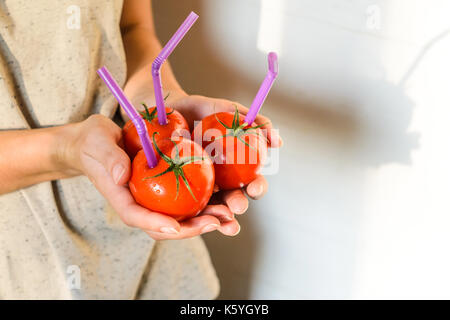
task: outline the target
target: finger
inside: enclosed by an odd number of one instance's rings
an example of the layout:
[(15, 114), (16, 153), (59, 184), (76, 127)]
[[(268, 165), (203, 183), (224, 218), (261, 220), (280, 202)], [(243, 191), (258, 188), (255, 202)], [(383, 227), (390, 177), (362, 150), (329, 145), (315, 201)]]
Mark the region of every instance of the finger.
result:
[(225, 235), (230, 236), (235, 236), (238, 234), (239, 234), (241, 228), (237, 220), (235, 219), (233, 219), (233, 221), (225, 223), (222, 223), (220, 227), (219, 226), (218, 231)]
[[(181, 226), (175, 219), (163, 214), (151, 211), (136, 204), (128, 189), (122, 186), (114, 186), (112, 183), (111, 185), (118, 190), (107, 190), (106, 194), (114, 192), (114, 196), (109, 201), (124, 223), (131, 227), (158, 232), (170, 234), (176, 234), (180, 233)], [(99, 189), (103, 189), (101, 185)]]
[(234, 189), (236, 190), (231, 190), (223, 191), (223, 200), (226, 204), (232, 213), (237, 214), (243, 214), (248, 208), (248, 200), (245, 195), (241, 189)]
[(106, 167), (108, 171), (112, 177), (115, 184), (120, 185), (124, 185), (129, 181), (131, 173), (131, 161), (129, 157), (124, 150), (117, 145), (112, 145), (110, 151), (112, 156), (106, 160)]
[[(254, 123), (258, 125), (263, 125), (261, 128), (264, 135), (268, 140), (270, 147), (277, 148), (282, 146), (283, 142), (281, 138), (278, 133), (278, 131), (273, 128), (273, 125), (270, 119), (260, 114), (258, 114), (256, 118)], [(248, 108), (237, 102), (230, 103), (229, 101), (225, 100), (221, 100), (221, 104), (223, 111), (234, 112), (236, 106), (240, 114), (245, 117), (248, 112)]]
[(261, 128), (263, 133), (268, 140), (269, 144), (270, 147), (274, 148), (278, 148), (282, 146), (283, 142), (283, 141), (278, 132), (278, 130), (274, 129), (273, 126), (272, 122), (269, 118), (259, 114), (255, 119), (255, 123), (258, 125), (263, 125)]
[(255, 180), (250, 183), (246, 188), (246, 192), (249, 197), (256, 200), (261, 198), (264, 196), (268, 189), (268, 183), (264, 176), (258, 176)]
[(206, 233), (211, 232), (217, 229), (220, 225), (220, 221), (216, 217), (209, 215), (198, 216), (187, 220), (181, 223), (181, 232), (191, 237)]
[(219, 205), (207, 205), (204, 210), (199, 214), (202, 215), (209, 215), (214, 216), (221, 222), (221, 226), (223, 222), (224, 223), (233, 221), (233, 214), (228, 207), (222, 204), (217, 204)]
[[(94, 144), (88, 141), (82, 150), (82, 158), (85, 156), (95, 159), (104, 167), (112, 178), (115, 185), (122, 185), (128, 182), (131, 172), (131, 164), (130, 159), (124, 150), (118, 146), (116, 142), (112, 139), (109, 139), (105, 137), (98, 137)], [(84, 166), (87, 170), (87, 165), (83, 162), (87, 159), (82, 159)]]
[(213, 99), (215, 102), (215, 106), (216, 112), (232, 112), (234, 113), (236, 109), (237, 108), (240, 115), (244, 117), (246, 116), (248, 112), (248, 108), (237, 102), (230, 102), (229, 100), (219, 99)]
[[(187, 109), (193, 106), (201, 108), (201, 112), (202, 118), (215, 112), (234, 112), (236, 107), (237, 107), (240, 114), (244, 117), (248, 112), (248, 108), (237, 102), (232, 102), (225, 99), (215, 99), (197, 95), (193, 95), (179, 100), (176, 103), (176, 108)], [(283, 142), (277, 131), (273, 129), (270, 119), (260, 114), (258, 114), (254, 122), (258, 125), (265, 125), (262, 127), (262, 132), (268, 140), (270, 147), (280, 147), (283, 143)], [(191, 119), (195, 121), (199, 119)]]
[(190, 107), (195, 106), (202, 108), (202, 112), (206, 115), (212, 114), (215, 112), (234, 112), (237, 106), (239, 112), (243, 115), (246, 115), (249, 109), (236, 102), (232, 102), (225, 99), (211, 98), (197, 95), (193, 95), (186, 98), (181, 101), (177, 101), (178, 106), (186, 108)]
[(153, 239), (158, 240), (176, 240), (190, 238), (206, 233), (211, 232), (217, 230), (220, 226), (220, 221), (216, 218), (212, 216), (208, 215), (198, 216), (187, 220), (180, 223), (181, 226), (179, 234), (163, 234), (159, 232), (150, 231), (146, 231)]
[(134, 203), (130, 203), (118, 211), (119, 215), (122, 219), (128, 226), (161, 233), (173, 235), (179, 235), (181, 227), (177, 221), (171, 217), (160, 213), (151, 211), (138, 205)]
[(100, 162), (92, 158), (86, 160), (89, 166), (88, 176), (99, 191), (108, 201), (124, 223), (131, 227), (155, 231), (163, 233), (177, 234), (181, 228), (179, 223), (174, 219), (168, 216), (148, 210), (138, 205), (135, 201), (127, 187), (114, 184), (112, 178)]

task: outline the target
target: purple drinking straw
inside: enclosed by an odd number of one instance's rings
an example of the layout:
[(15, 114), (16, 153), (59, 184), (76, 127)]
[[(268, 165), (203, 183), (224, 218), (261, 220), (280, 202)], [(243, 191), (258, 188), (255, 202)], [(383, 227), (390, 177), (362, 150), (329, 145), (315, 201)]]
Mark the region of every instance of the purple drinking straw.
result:
[(151, 142), (148, 133), (147, 129), (142, 118), (135, 109), (126, 97), (124, 93), (117, 83), (113, 78), (105, 66), (97, 70), (97, 72), (113, 95), (125, 111), (128, 116), (135, 126), (141, 142), (147, 161), (149, 167), (152, 168), (156, 166), (158, 162)]
[(272, 86), (274, 81), (278, 74), (278, 60), (276, 52), (270, 52), (268, 55), (268, 71), (266, 76), (264, 80), (261, 85), (259, 90), (253, 101), (245, 119), (245, 122), (249, 125), (251, 125), (255, 119), (270, 90)]
[(191, 12), (169, 41), (167, 43), (152, 64), (152, 74), (155, 96), (157, 111), (158, 120), (161, 125), (167, 125), (167, 119), (164, 102), (160, 72), (161, 67), (164, 62), (172, 52), (179, 43), (195, 22), (198, 18), (198, 15), (193, 12)]

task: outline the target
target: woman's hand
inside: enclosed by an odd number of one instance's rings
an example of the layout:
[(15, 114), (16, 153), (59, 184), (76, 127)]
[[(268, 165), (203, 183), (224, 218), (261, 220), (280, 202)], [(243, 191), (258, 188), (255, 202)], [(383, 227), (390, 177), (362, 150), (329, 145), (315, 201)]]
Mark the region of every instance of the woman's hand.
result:
[[(198, 121), (211, 114), (217, 112), (234, 112), (236, 105), (242, 117), (247, 114), (248, 109), (237, 102), (232, 102), (228, 100), (211, 98), (197, 95), (190, 96), (180, 89), (177, 88), (164, 92), (169, 94), (165, 104), (178, 110), (186, 118), (192, 132), (194, 121)], [(237, 221), (234, 218), (234, 214), (244, 214), (248, 208), (248, 200), (245, 193), (251, 198), (256, 200), (262, 198), (267, 191), (268, 187), (267, 180), (261, 175), (243, 189), (221, 191), (217, 189), (213, 196), (207, 209), (202, 214), (208, 214), (213, 210), (221, 209), (230, 211), (233, 215), (233, 220), (229, 222), (222, 222), (219, 230), (229, 228), (238, 232), (240, 228)], [(262, 128), (268, 140), (270, 147), (276, 148), (282, 146), (282, 140), (278, 135), (276, 130), (272, 130), (273, 128), (270, 119), (259, 114), (254, 121), (258, 124), (265, 124)], [(155, 101), (151, 91), (148, 89), (149, 85), (142, 85), (133, 87), (132, 96), (132, 100), (135, 106), (139, 108), (141, 102), (145, 102), (149, 105), (155, 105)]]
[(58, 138), (57, 147), (57, 157), (61, 167), (65, 170), (67, 175), (83, 174), (87, 176), (102, 195), (106, 198), (125, 224), (129, 226), (139, 228), (143, 230), (156, 240), (189, 238), (217, 229), (227, 235), (235, 235), (239, 230), (239, 226), (233, 220), (231, 211), (224, 205), (212, 206), (207, 206), (201, 215), (180, 223), (168, 216), (160, 213), (154, 212), (142, 207), (136, 203), (129, 190), (127, 184), (131, 174), (130, 159), (122, 148), (122, 140), (121, 129), (110, 119), (100, 115), (93, 115), (83, 122), (67, 125)]
[[(124, 89), (125, 93), (131, 100), (134, 106), (138, 107), (142, 101), (153, 107), (155, 102), (153, 95), (153, 85), (150, 73), (152, 63), (161, 50), (161, 46), (155, 34), (151, 7), (149, 2), (143, 1), (125, 1), (123, 9), (121, 23), (122, 36), (127, 59), (127, 81)], [(200, 120), (213, 112), (228, 111), (234, 112), (234, 106), (230, 101), (197, 96), (188, 96), (181, 88), (172, 72), (169, 62), (167, 60), (163, 65), (161, 71), (161, 80), (166, 90), (170, 95), (167, 101), (167, 105), (178, 109), (185, 117), (192, 127), (194, 120)], [(241, 189), (230, 191), (216, 192), (208, 206), (201, 215), (183, 224), (188, 224), (197, 219), (215, 219), (216, 223), (220, 221), (219, 231), (225, 234), (232, 235), (237, 234), (240, 228), (233, 214), (242, 214), (248, 209), (248, 201), (244, 193)], [(268, 185), (264, 177), (260, 176), (246, 187), (245, 191), (251, 198), (259, 199), (266, 193)], [(267, 123), (262, 129), (266, 129), (268, 139), (271, 147), (277, 147), (281, 145), (281, 140), (276, 133), (270, 131), (272, 127), (269, 119), (259, 115), (256, 119), (256, 123), (261, 124)], [(247, 114), (247, 109), (236, 102), (236, 104), (243, 115)], [(122, 113), (124, 119), (127, 120), (127, 116)], [(154, 237), (160, 237), (157, 233)]]
[[(167, 105), (176, 109), (183, 114), (191, 127), (195, 121), (199, 121), (210, 114), (217, 112), (234, 112), (236, 106), (240, 114), (245, 117), (249, 109), (236, 102), (232, 102), (228, 100), (211, 98), (197, 95), (189, 96), (181, 92), (170, 93), (167, 101)], [(215, 200), (220, 199), (225, 203), (234, 214), (243, 214), (248, 208), (248, 201), (242, 189), (227, 191), (223, 191), (214, 195)], [(283, 144), (281, 139), (273, 128), (270, 119), (259, 114), (254, 121), (259, 125), (266, 124), (261, 128), (269, 141), (269, 145), (274, 148), (280, 147)], [(267, 192), (268, 184), (265, 178), (262, 175), (245, 187), (245, 192), (251, 199), (260, 199)]]

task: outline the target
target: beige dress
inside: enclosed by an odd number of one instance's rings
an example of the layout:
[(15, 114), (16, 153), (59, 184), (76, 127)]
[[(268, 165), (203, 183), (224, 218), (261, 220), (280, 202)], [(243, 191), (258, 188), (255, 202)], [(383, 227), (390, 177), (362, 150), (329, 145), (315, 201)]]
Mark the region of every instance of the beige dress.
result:
[[(218, 281), (203, 241), (199, 237), (187, 240), (155, 242), (142, 231), (125, 226), (108, 204), (85, 176), (57, 181), (46, 182), (0, 196), (0, 299), (134, 299), (213, 299), (218, 293)], [(126, 71), (125, 58), (119, 27), (122, 5), (122, 0), (32, 0), (8, 0), (0, 2), (0, 130), (39, 128), (80, 121), (97, 112), (111, 118), (118, 106), (96, 74), (96, 69), (105, 64), (120, 83), (124, 83)]]

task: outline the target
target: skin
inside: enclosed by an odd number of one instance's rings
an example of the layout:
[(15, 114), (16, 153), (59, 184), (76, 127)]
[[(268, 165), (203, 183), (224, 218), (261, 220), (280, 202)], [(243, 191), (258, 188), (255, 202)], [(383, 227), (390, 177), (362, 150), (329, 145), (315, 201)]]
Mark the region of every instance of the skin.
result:
[[(93, 115), (84, 121), (50, 128), (25, 130), (0, 131), (0, 195), (38, 183), (81, 175), (86, 175), (103, 196), (108, 200), (125, 224), (131, 227), (142, 229), (156, 240), (188, 238), (216, 230), (226, 235), (235, 235), (240, 231), (240, 227), (233, 214), (243, 214), (248, 208), (248, 201), (245, 194), (254, 199), (260, 199), (267, 191), (268, 183), (261, 175), (244, 189), (216, 192), (210, 202), (199, 216), (180, 223), (168, 216), (147, 210), (136, 203), (131, 194), (127, 185), (131, 171), (130, 160), (123, 148), (123, 142), (121, 130), (113, 121), (100, 115)], [(127, 61), (127, 80), (124, 91), (136, 107), (144, 100), (150, 107), (155, 104), (151, 79), (149, 72), (152, 61), (161, 50), (161, 46), (155, 34), (150, 1), (138, 0), (125, 0), (121, 22), (121, 29)], [(167, 61), (162, 68), (162, 82), (166, 91), (170, 91), (170, 96), (166, 104), (182, 113), (190, 125), (210, 114), (221, 111), (234, 112), (234, 107), (231, 101), (187, 94), (183, 91), (172, 73), (170, 66)], [(268, 138), (272, 147), (279, 147), (282, 143), (279, 137), (269, 132)], [(270, 120), (260, 115), (256, 119), (257, 124), (268, 123), (264, 128), (272, 129)], [(247, 108), (235, 102), (243, 116), (247, 113)]]

